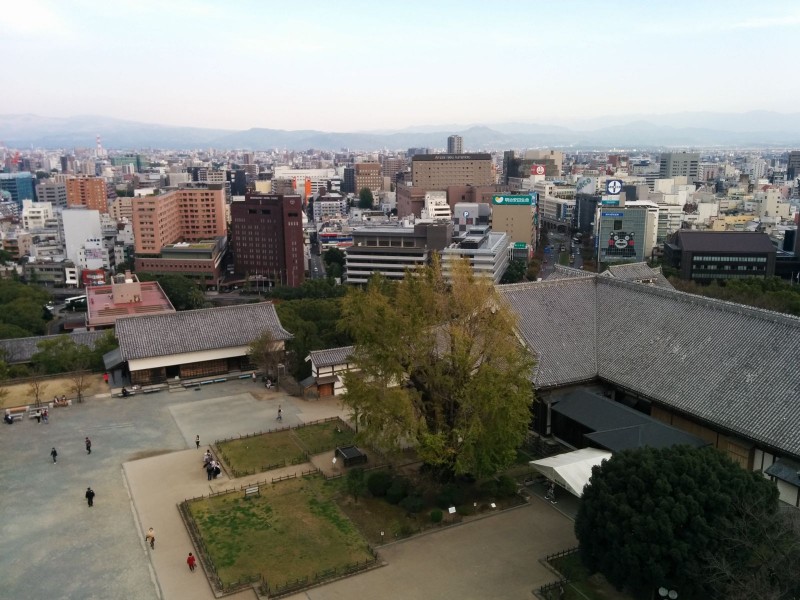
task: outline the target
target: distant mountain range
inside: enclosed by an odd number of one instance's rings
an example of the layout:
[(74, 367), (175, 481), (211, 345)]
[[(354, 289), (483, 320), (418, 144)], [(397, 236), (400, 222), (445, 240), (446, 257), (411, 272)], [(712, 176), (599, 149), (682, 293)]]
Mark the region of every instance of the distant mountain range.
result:
[(445, 148), (447, 135), (463, 135), (465, 151), (474, 151), (545, 147), (580, 149), (691, 147), (699, 148), (724, 147), (800, 147), (800, 113), (783, 114), (764, 110), (745, 113), (690, 112), (660, 115), (615, 116), (546, 124), (526, 123), (504, 123), (410, 127), (402, 130), (340, 133), (311, 130), (288, 130), (253, 128), (243, 131), (159, 125), (95, 116), (79, 116), (67, 118), (50, 118), (33, 115), (0, 115), (0, 141), (10, 148), (56, 148), (93, 147), (99, 134), (106, 149), (162, 148), (171, 149), (218, 148), (223, 149), (352, 150), (405, 149), (412, 147)]

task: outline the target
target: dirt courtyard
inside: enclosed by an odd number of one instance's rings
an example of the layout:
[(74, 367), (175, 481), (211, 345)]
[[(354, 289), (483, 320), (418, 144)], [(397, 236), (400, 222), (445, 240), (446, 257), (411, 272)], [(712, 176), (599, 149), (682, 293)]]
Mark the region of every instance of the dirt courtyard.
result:
[[(23, 383), (11, 383), (2, 385), (1, 389), (6, 390), (7, 394), (0, 398), (0, 408), (10, 408), (28, 405), (35, 402), (34, 392), (31, 388), (32, 383), (28, 381)], [(77, 395), (72, 390), (74, 385), (70, 377), (56, 377), (41, 379), (40, 390), (40, 400), (44, 403), (52, 401), (53, 397), (65, 395), (69, 398), (73, 398)], [(85, 379), (85, 385), (82, 395), (86, 397), (110, 392), (108, 385), (104, 382), (101, 374), (88, 374)]]

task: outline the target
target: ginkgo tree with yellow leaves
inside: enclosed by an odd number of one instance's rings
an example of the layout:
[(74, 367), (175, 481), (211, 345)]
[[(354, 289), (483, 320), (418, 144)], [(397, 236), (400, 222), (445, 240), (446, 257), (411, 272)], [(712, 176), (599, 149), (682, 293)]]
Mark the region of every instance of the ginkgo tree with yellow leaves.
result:
[(343, 402), (351, 410), (363, 440), (384, 450), (394, 450), (410, 444), (425, 462), (452, 475), (490, 476), (512, 463), (525, 436), (531, 416), (533, 358), (516, 333), (516, 317), (495, 290), (492, 280), (475, 276), (466, 261), (455, 263), (445, 277), (438, 259), (431, 264), (406, 273), (403, 281), (391, 282), (377, 276), (363, 289), (352, 289), (344, 299), (341, 325), (354, 340), (353, 369), (346, 374)]

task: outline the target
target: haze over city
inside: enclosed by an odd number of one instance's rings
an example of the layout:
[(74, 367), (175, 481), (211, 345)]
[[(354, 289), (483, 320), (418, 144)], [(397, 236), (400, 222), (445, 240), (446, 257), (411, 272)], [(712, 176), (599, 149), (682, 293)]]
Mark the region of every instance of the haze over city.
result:
[(416, 126), (485, 124), (513, 121), (582, 126), (584, 119), (692, 111), (743, 112), (754, 110), (795, 111), (800, 83), (786, 68), (800, 31), (800, 4), (781, 0), (764, 5), (741, 2), (600, 3), (585, 1), (562, 3), (407, 2), (402, 5), (377, 3), (173, 2), (100, 3), (83, 0), (68, 3), (34, 0), (23, 3), (3, 3), (0, 25), (0, 45), (5, 59), (3, 113), (60, 117), (98, 115), (151, 123), (233, 129), (257, 127), (333, 131), (393, 130)]

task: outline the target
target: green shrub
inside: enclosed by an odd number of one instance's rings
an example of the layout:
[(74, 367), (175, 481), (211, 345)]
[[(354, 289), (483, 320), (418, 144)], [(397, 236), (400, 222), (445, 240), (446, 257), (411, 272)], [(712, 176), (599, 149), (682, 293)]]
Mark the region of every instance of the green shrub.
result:
[(381, 497), (386, 496), (388, 490), (392, 484), (393, 479), (391, 474), (385, 471), (378, 471), (370, 474), (367, 480), (367, 486), (371, 494), (376, 497)]
[(497, 495), (498, 487), (498, 483), (494, 478), (489, 480), (485, 481), (480, 484), (480, 491), (481, 497), (486, 498), (491, 498)]
[(387, 501), (392, 504), (397, 504), (408, 495), (409, 484), (408, 481), (402, 478), (398, 478), (393, 481), (386, 494)]
[(411, 513), (417, 513), (421, 511), (424, 507), (424, 503), (421, 497), (415, 494), (407, 496), (400, 501), (399, 505), (407, 511)]
[(508, 498), (514, 496), (517, 492), (517, 484), (512, 478), (506, 475), (501, 475), (497, 481), (497, 493), (502, 498)]
[(459, 515), (466, 516), (470, 516), (476, 513), (476, 507), (472, 504), (464, 504), (456, 508)]
[(415, 532), (409, 523), (403, 523), (396, 529), (395, 534), (398, 537), (406, 537), (411, 535)]
[(446, 509), (452, 506), (458, 505), (464, 502), (464, 492), (458, 485), (450, 484), (445, 486), (438, 496), (436, 502), (437, 506), (442, 509)]
[(430, 517), (431, 522), (437, 524), (441, 522), (443, 518), (443, 514), (442, 510), (438, 509), (431, 510)]

